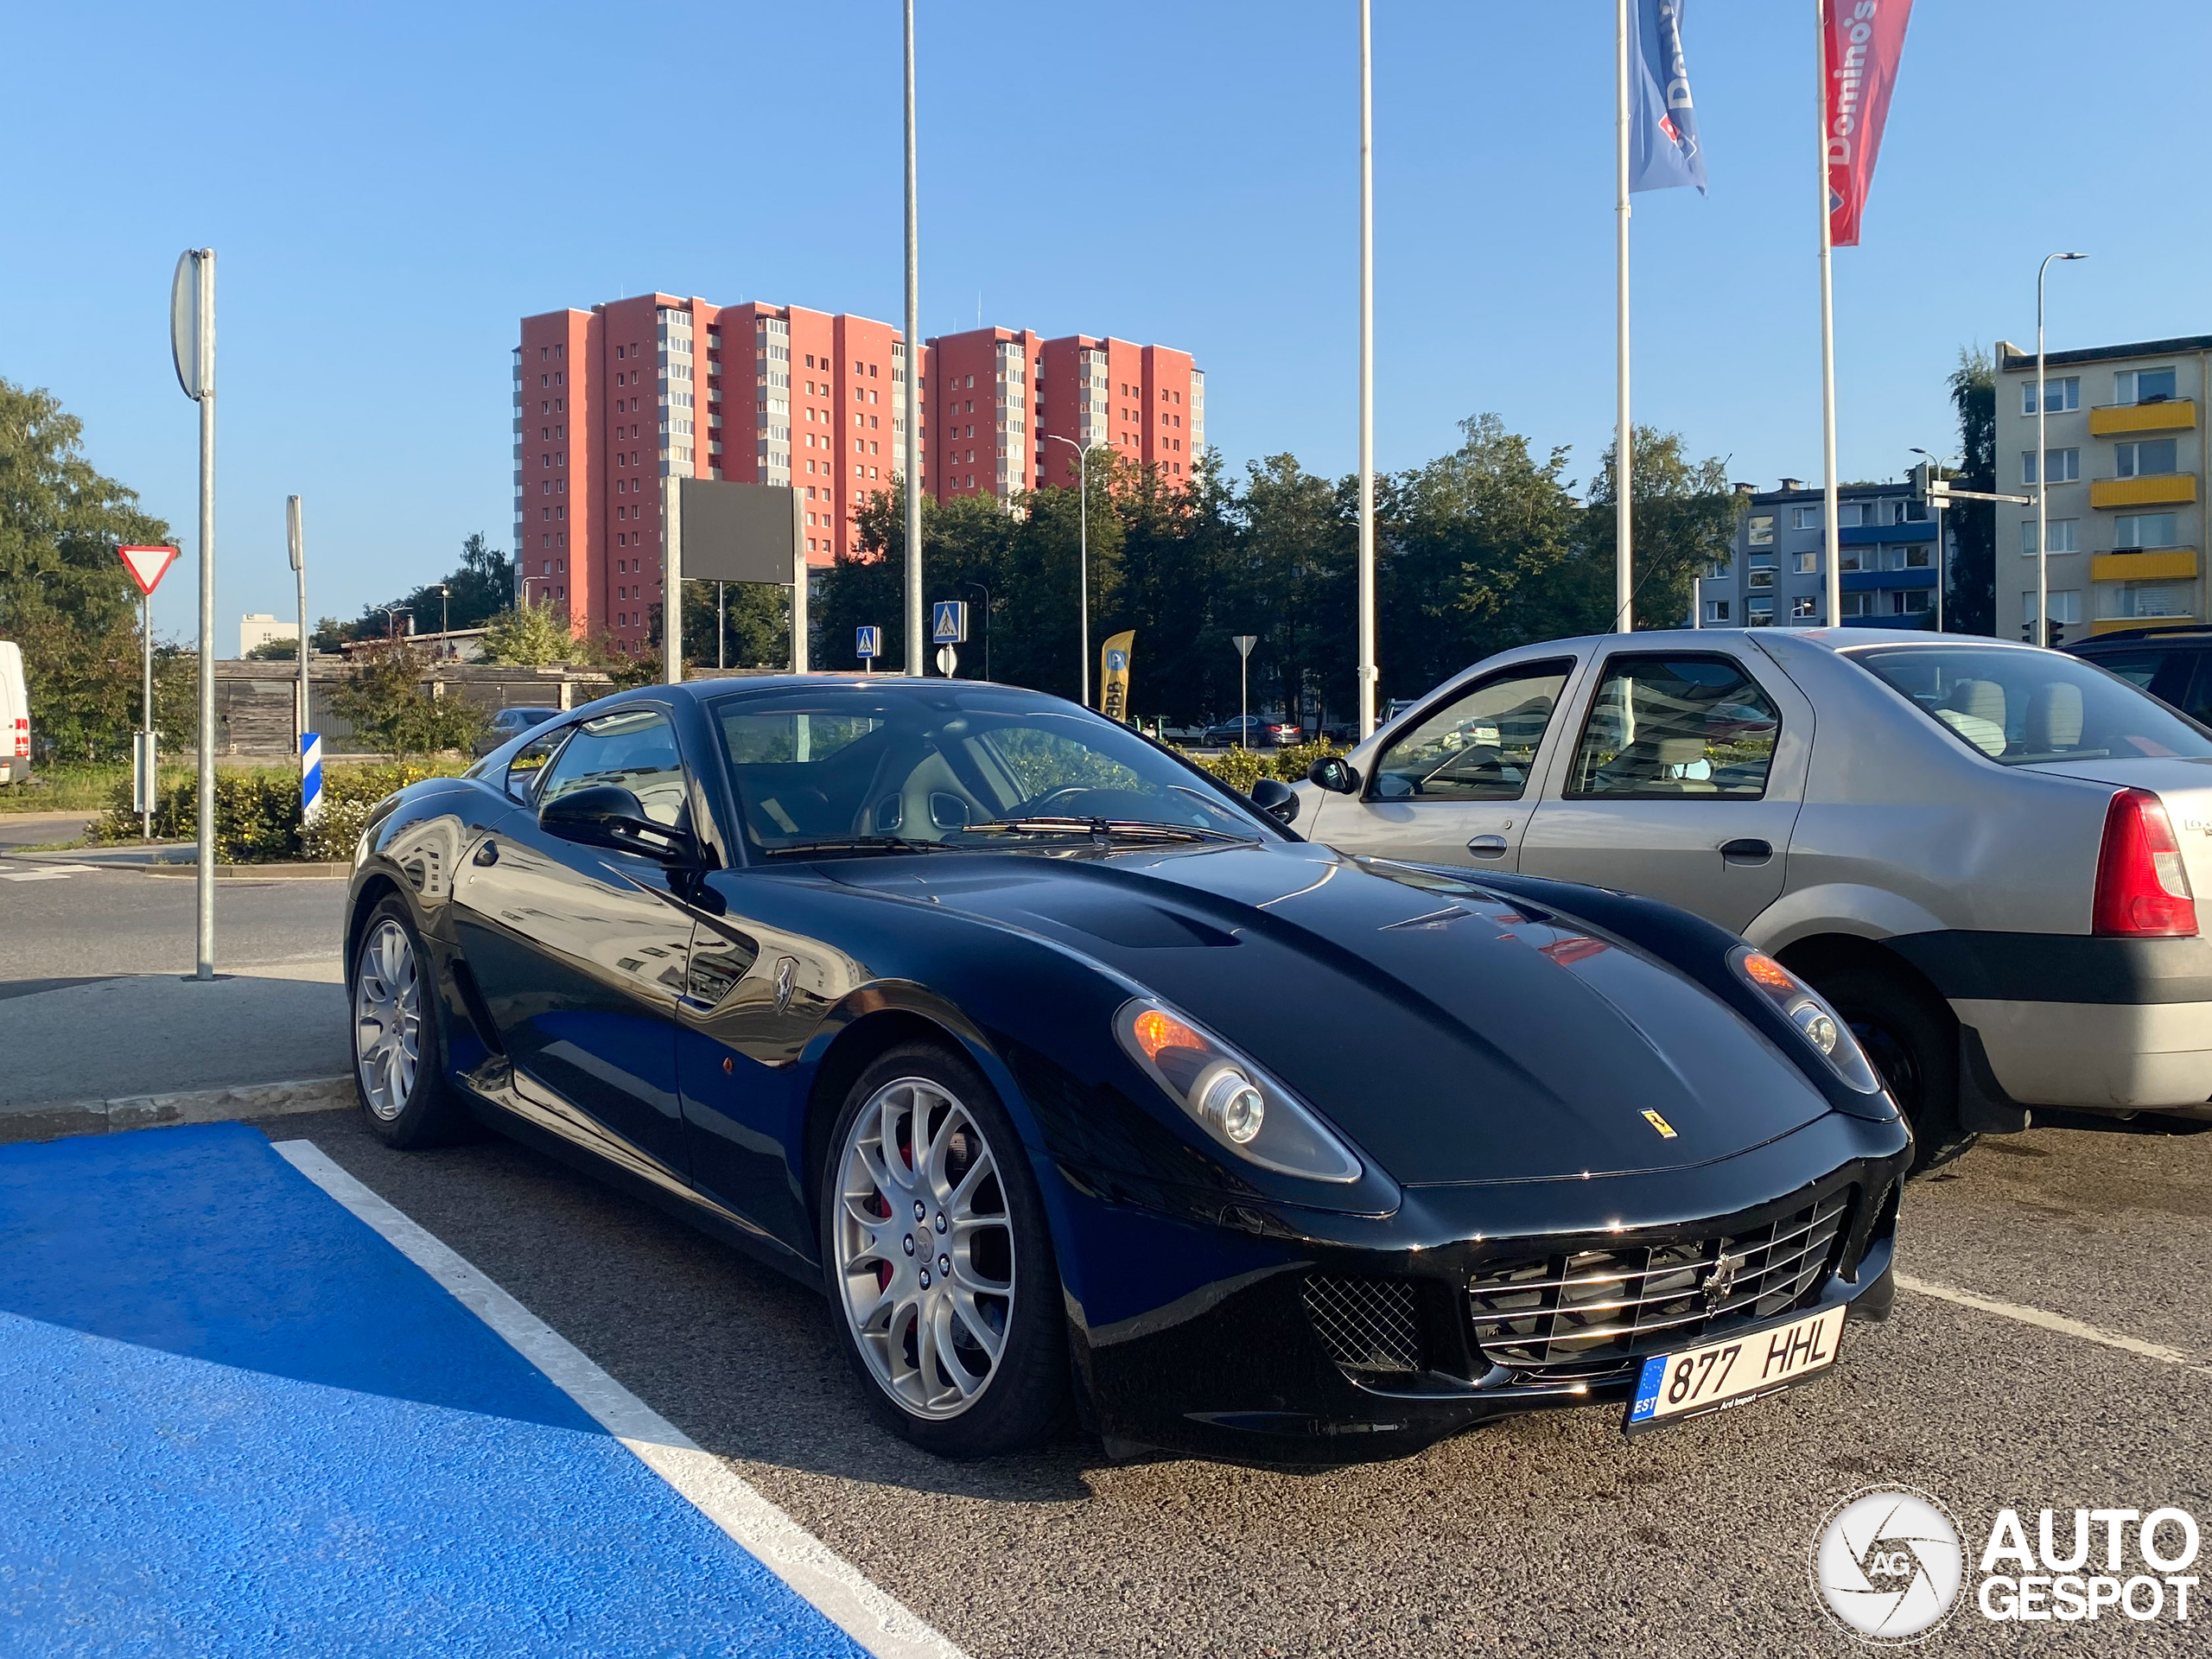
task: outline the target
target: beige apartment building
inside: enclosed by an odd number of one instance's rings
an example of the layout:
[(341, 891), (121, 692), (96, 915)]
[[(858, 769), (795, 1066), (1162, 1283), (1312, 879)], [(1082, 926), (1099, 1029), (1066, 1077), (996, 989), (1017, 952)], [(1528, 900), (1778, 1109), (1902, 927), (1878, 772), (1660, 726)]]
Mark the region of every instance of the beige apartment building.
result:
[[(2206, 619), (2204, 575), (2207, 374), (2212, 367), (2212, 334), (2047, 353), (2044, 362), (2046, 454), (2037, 457), (2035, 353), (2000, 340), (1996, 349), (1997, 489), (2032, 495), (2047, 475), (2050, 613), (2063, 643), (2103, 632), (2202, 623)], [(2036, 507), (2000, 503), (1996, 506), (1996, 630), (2000, 638), (2024, 638), (2036, 606)]]

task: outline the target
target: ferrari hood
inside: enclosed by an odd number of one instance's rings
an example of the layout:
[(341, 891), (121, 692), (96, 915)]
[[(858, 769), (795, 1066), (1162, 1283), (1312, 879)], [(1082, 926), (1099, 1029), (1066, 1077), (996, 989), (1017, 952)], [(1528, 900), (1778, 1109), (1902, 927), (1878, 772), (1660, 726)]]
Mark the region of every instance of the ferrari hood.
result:
[[(1109, 964), (1241, 1050), (1342, 1128), (1402, 1185), (1579, 1179), (1693, 1166), (1738, 1154), (1804, 1125), (1829, 1109), (1808, 1080), (1733, 1011), (1667, 964), (1577, 921), (1447, 877), (1304, 847), (1128, 852), (1096, 859), (1020, 855), (903, 861), (893, 890), (1035, 931)], [(837, 874), (874, 887), (869, 871), (847, 864)]]

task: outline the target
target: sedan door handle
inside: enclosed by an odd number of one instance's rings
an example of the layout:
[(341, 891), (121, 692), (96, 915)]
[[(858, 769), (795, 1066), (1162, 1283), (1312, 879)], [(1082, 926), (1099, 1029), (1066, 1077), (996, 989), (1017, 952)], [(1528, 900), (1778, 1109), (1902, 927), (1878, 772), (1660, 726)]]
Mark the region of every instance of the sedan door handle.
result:
[(1738, 838), (1723, 843), (1719, 850), (1725, 862), (1745, 865), (1763, 865), (1773, 856), (1773, 848), (1767, 840), (1754, 838)]
[(1508, 842), (1503, 835), (1490, 834), (1474, 836), (1466, 844), (1468, 852), (1477, 857), (1495, 858), (1503, 856), (1508, 850)]

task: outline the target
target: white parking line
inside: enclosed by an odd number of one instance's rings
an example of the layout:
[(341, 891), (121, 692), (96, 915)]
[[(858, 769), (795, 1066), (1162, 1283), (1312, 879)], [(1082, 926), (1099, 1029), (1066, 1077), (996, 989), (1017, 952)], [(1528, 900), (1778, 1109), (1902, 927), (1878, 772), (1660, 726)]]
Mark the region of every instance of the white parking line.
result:
[(2212, 1376), (2212, 1365), (2201, 1364), (2180, 1351), (2101, 1330), (2063, 1315), (1982, 1296), (1971, 1292), (1916, 1279), (1900, 1273), (1895, 1275), (1895, 1283), (1903, 1289), (2127, 1352), (2140, 1357), (2172, 1365), (2199, 1375)]
[(22, 870), (0, 870), (0, 880), (18, 881), (40, 881), (67, 879), (74, 872), (66, 869), (25, 869)]
[(846, 1562), (731, 1470), (685, 1436), (463, 1258), (328, 1159), (310, 1140), (275, 1141), (274, 1150), (421, 1268), (544, 1374), (695, 1507), (877, 1659), (968, 1659), (963, 1651)]

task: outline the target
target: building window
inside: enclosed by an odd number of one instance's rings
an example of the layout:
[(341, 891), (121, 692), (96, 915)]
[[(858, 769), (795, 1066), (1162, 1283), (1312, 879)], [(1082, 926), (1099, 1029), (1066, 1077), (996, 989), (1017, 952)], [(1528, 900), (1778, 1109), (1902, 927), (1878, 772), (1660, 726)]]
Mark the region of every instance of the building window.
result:
[(2193, 614), (2190, 601), (2194, 585), (2188, 582), (2129, 582), (2100, 584), (2097, 589), (2101, 618), (2113, 620), (2188, 618)]
[(1916, 614), (1925, 612), (1930, 607), (1931, 597), (1929, 590), (1916, 588), (1890, 591), (1886, 596), (1891, 602), (1889, 608), (1891, 614)]
[(2178, 516), (2171, 512), (2118, 516), (2114, 522), (2114, 547), (2119, 550), (2131, 550), (2171, 547), (2178, 544)]
[(1856, 547), (1846, 546), (1839, 549), (1839, 571), (1847, 573), (1858, 572), (1864, 568), (1868, 568), (1865, 563), (1865, 550)]
[(1732, 601), (1726, 599), (1707, 601), (1705, 609), (1705, 619), (1707, 623), (1725, 625), (1732, 621)]
[[(2050, 482), (2062, 483), (2079, 481), (2080, 451), (2077, 448), (2052, 448), (2047, 452)], [(2021, 454), (2023, 482), (2031, 486), (2039, 482), (2034, 450), (2025, 450)]]
[(2122, 404), (2166, 401), (2175, 397), (2177, 391), (2176, 370), (2171, 366), (2158, 369), (2119, 371), (2115, 375), (2116, 401)]
[[(2082, 619), (2080, 590), (2050, 590), (2051, 620), (2057, 625), (2079, 624)], [(2023, 593), (2022, 615), (2024, 622), (2031, 624), (2037, 620), (2037, 594), (2032, 588)]]
[(2173, 474), (2177, 471), (2177, 442), (2172, 438), (2121, 442), (2116, 446), (2116, 474), (2119, 478), (2145, 477)]
[(1773, 514), (1751, 516), (1748, 522), (1747, 544), (1752, 548), (1773, 545), (1775, 532), (1775, 519)]
[(1818, 574), (1820, 569), (1820, 556), (1818, 552), (1804, 551), (1793, 554), (1793, 567), (1795, 573), (1802, 575)]
[[(2074, 411), (2080, 408), (2080, 381), (2078, 376), (2046, 377), (2044, 410), (2045, 413)], [(2023, 383), (2022, 411), (2024, 416), (2032, 416), (2037, 413), (2035, 397), (2037, 381), (2031, 377)]]
[(1748, 573), (1748, 586), (1752, 591), (1770, 590), (1773, 588), (1776, 573), (1771, 567), (1751, 569)]
[(1791, 509), (1792, 529), (1801, 531), (1821, 529), (1821, 508), (1817, 505), (1800, 505)]
[[(2079, 520), (2071, 518), (2057, 519), (2049, 519), (2050, 550), (2053, 555), (2079, 551)], [(2032, 556), (2036, 554), (2036, 522), (2031, 518), (2024, 520), (2022, 526), (2023, 556)], [(2170, 520), (2173, 515), (2165, 515)]]
[(1812, 595), (1802, 595), (1793, 598), (1791, 604), (1791, 617), (1793, 621), (1807, 621), (1818, 620), (1818, 598)]
[(1773, 618), (1773, 600), (1770, 597), (1748, 599), (1746, 606), (1746, 625), (1751, 626), (1771, 626)]

